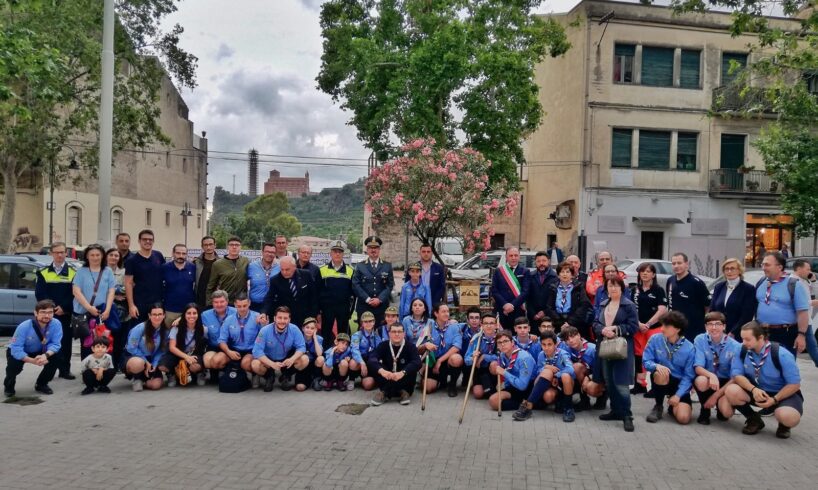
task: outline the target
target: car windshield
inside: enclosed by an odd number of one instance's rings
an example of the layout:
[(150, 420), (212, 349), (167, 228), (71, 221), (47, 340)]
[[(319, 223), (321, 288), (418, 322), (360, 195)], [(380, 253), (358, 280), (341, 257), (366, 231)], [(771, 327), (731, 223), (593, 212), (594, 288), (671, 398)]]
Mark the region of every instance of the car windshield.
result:
[(622, 270), (626, 269), (634, 263), (633, 261), (629, 260), (623, 260), (616, 263), (616, 265), (617, 269)]
[(463, 253), (462, 248), (459, 243), (453, 242), (455, 243), (446, 243), (438, 244), (438, 249), (439, 253), (443, 254), (454, 255), (462, 255)]

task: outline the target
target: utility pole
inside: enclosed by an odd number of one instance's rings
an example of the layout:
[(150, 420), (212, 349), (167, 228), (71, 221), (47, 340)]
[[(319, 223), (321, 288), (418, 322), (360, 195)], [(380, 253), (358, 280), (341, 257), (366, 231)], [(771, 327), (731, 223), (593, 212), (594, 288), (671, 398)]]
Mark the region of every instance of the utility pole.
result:
[(111, 184), (113, 117), (114, 67), (114, 0), (104, 0), (103, 44), (101, 56), (102, 60), (101, 95), (99, 118), (100, 135), (98, 181), (98, 215), (97, 238), (98, 243), (107, 244), (111, 243), (110, 218)]

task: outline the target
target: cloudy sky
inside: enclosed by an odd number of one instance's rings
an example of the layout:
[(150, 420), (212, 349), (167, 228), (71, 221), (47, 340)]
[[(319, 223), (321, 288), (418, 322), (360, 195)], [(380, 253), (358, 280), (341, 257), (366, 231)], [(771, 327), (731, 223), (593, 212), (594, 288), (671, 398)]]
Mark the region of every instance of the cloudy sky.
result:
[[(234, 174), (237, 192), (247, 192), (247, 164), (241, 161), (219, 160), (216, 151), (245, 153), (254, 146), (261, 154), (360, 159), (355, 161), (323, 160), (335, 166), (308, 167), (291, 163), (267, 163), (263, 160), (295, 162), (299, 159), (262, 156), (259, 171), (260, 192), (271, 169), (278, 168), (284, 176), (301, 176), (309, 169), (313, 191), (352, 182), (365, 175), (368, 152), (358, 141), (353, 127), (346, 125), (349, 116), (331, 101), (330, 97), (315, 88), (322, 50), (319, 20), (320, 0), (187, 0), (179, 3), (179, 11), (167, 19), (168, 26), (178, 22), (186, 29), (181, 41), (183, 47), (199, 57), (198, 86), (194, 91), (183, 91), (196, 132), (206, 131), (210, 150), (209, 194), (217, 184), (231, 191)], [(567, 11), (579, 0), (552, 0), (543, 4), (540, 12)]]

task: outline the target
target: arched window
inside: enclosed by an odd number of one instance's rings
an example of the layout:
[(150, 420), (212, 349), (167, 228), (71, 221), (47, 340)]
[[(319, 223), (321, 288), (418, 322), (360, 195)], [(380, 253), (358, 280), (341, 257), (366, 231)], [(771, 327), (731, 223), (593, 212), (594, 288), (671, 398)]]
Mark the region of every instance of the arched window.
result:
[(66, 240), (69, 245), (81, 245), (82, 210), (77, 206), (70, 206), (67, 211), (67, 221), (66, 226), (67, 230), (66, 235)]
[(123, 214), (122, 210), (118, 209), (114, 209), (111, 213), (111, 227), (112, 241), (114, 241), (117, 235), (122, 232), (123, 222)]

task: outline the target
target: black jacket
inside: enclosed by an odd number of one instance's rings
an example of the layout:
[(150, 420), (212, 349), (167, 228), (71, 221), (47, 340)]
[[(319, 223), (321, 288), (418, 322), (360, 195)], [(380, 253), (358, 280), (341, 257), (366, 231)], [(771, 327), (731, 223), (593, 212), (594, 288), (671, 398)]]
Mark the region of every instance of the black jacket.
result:
[[(406, 371), (408, 377), (413, 377), (420, 370), (421, 362), (417, 349), (413, 342), (407, 339), (403, 349), (398, 357), (398, 362), (397, 371)], [(390, 340), (385, 340), (378, 345), (371, 353), (369, 359), (369, 363), (370, 369), (375, 372), (382, 368), (388, 371), (393, 372), (393, 367), (392, 348)], [(397, 352), (397, 347), (393, 352)]]
[(281, 306), (287, 306), (291, 311), (291, 323), (300, 327), (306, 317), (316, 317), (318, 312), (316, 286), (309, 271), (296, 269), (294, 276), (296, 283), (297, 293), (294, 299), (290, 287), (290, 280), (285, 278), (279, 273), (270, 278), (270, 286), (264, 302), (263, 310), (272, 319), (277, 308)]
[[(575, 284), (571, 291), (571, 309), (565, 320), (568, 324), (577, 327), (582, 333), (582, 327), (588, 327), (587, 317), (591, 304), (583, 285)], [(548, 301), (545, 313), (550, 318), (555, 321), (554, 325), (558, 330), (561, 325), (557, 325), (556, 319), (563, 318), (563, 315), (557, 313), (556, 306), (558, 291), (559, 281), (555, 281), (549, 288), (549, 294)]]
[[(528, 295), (526, 299), (526, 310), (530, 321), (533, 321), (535, 315), (540, 311), (546, 312), (548, 302), (551, 292), (551, 286), (559, 282), (559, 280), (553, 269), (550, 268), (546, 271), (544, 280), (541, 285), (539, 281), (539, 274), (537, 270), (531, 271), (527, 277), (528, 285)], [(536, 326), (532, 325), (532, 330), (536, 332)]]
[(757, 307), (756, 291), (754, 286), (742, 280), (737, 285), (730, 295), (725, 306), (725, 298), (727, 290), (727, 285), (726, 281), (719, 282), (714, 288), (711, 301), (711, 311), (715, 311), (723, 313), (726, 318), (726, 333), (733, 333), (736, 338), (740, 339), (740, 328), (746, 323), (750, 321), (754, 318)]

